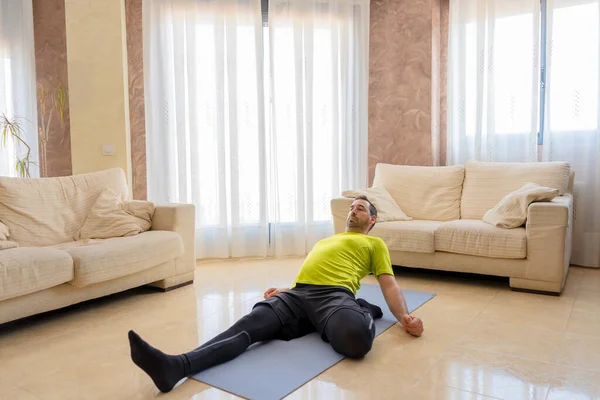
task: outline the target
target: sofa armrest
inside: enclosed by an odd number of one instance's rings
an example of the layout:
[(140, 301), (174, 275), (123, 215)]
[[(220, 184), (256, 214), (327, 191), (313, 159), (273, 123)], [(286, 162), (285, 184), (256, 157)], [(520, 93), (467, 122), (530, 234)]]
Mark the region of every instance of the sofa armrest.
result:
[(196, 262), (195, 251), (195, 206), (192, 204), (164, 204), (156, 205), (155, 212), (153, 217), (151, 230), (160, 230), (176, 232), (181, 236), (183, 242), (184, 250), (183, 256), (176, 261), (175, 275), (180, 275), (185, 273), (194, 271)]
[(569, 194), (557, 197), (549, 202), (536, 202), (531, 204), (528, 209), (527, 218), (527, 228), (531, 227), (552, 226), (568, 226), (572, 223), (571, 219), (573, 204), (573, 197)]
[(527, 247), (527, 266), (524, 278), (534, 280), (549, 282), (560, 283), (562, 289), (568, 269), (571, 253), (573, 202), (573, 197), (569, 193), (555, 198), (550, 202), (541, 202), (533, 203), (529, 206), (526, 225)]
[(354, 200), (353, 198), (339, 197), (337, 198), (333, 198), (330, 203), (333, 217), (334, 227), (334, 232), (337, 234), (345, 231), (346, 225), (346, 221), (350, 207)]

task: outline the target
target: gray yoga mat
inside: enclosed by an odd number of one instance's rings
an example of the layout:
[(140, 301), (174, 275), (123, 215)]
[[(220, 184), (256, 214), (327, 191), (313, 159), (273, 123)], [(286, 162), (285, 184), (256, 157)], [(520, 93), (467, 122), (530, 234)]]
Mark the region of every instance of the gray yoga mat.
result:
[[(216, 366), (193, 376), (192, 378), (244, 398), (265, 400), (280, 399), (345, 358), (341, 355), (335, 352), (329, 344), (323, 341), (317, 333), (312, 333), (301, 338), (288, 341), (275, 340), (253, 345), (244, 353), (232, 361)], [(398, 322), (388, 308), (378, 285), (363, 284), (357, 295), (381, 307), (384, 316), (376, 321), (376, 335), (380, 334)], [(409, 290), (403, 290), (409, 311), (413, 311), (431, 299), (436, 294)]]

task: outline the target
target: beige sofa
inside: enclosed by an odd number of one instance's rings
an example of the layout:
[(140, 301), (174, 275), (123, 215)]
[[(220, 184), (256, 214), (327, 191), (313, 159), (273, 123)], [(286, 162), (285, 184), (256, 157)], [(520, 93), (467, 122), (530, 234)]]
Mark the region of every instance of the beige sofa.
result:
[[(509, 277), (511, 288), (559, 294), (563, 288), (568, 271), (571, 249), (573, 214), (573, 200), (572, 191), (574, 175), (567, 163), (490, 163), (470, 161), (463, 166), (432, 167), (401, 166), (385, 164), (377, 164), (373, 187), (384, 187), (407, 215), (414, 220), (409, 221), (378, 222), (369, 234), (383, 238), (388, 246), (393, 264), (399, 266), (474, 273)], [(492, 208), (505, 196), (529, 182), (559, 189), (561, 195), (550, 202), (532, 203), (528, 208), (526, 225), (515, 229), (498, 228), (484, 222), (482, 218), (486, 211)], [(351, 198), (340, 197), (331, 201), (335, 233), (343, 232)]]
[(193, 205), (157, 205), (150, 230), (134, 236), (98, 240), (92, 239), (74, 241), (73, 237), (85, 220), (88, 212), (104, 187), (128, 198), (129, 192), (124, 173), (120, 168), (66, 177), (34, 179), (0, 178), (0, 219), (10, 230), (10, 240), (19, 243), (18, 248), (0, 250), (0, 323), (17, 319), (148, 284), (167, 290), (193, 282), (195, 265), (194, 234), (195, 209)]

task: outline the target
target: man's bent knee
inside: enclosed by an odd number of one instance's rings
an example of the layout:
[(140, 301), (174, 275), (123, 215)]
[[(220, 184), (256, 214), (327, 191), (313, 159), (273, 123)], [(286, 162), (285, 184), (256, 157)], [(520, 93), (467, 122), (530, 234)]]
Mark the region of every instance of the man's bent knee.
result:
[(371, 349), (372, 345), (372, 341), (364, 334), (359, 336), (350, 333), (348, 334), (344, 334), (340, 339), (336, 340), (331, 343), (334, 349), (337, 352), (349, 358), (361, 358), (365, 356)]
[(373, 341), (374, 334), (371, 327), (367, 324), (363, 314), (352, 310), (339, 310), (332, 316), (328, 322), (326, 330), (326, 335), (335, 351), (349, 358), (362, 358), (371, 350)]

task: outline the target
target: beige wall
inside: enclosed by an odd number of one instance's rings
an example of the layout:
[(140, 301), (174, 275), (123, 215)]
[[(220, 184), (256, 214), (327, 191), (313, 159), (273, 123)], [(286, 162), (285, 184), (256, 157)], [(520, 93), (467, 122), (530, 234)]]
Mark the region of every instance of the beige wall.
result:
[[(131, 188), (131, 165), (129, 119), (127, 65), (124, 0), (65, 0), (68, 77), (70, 97), (70, 127), (72, 168), (74, 174), (82, 173), (116, 167), (124, 168)], [(102, 145), (114, 145), (114, 156), (102, 155)]]

